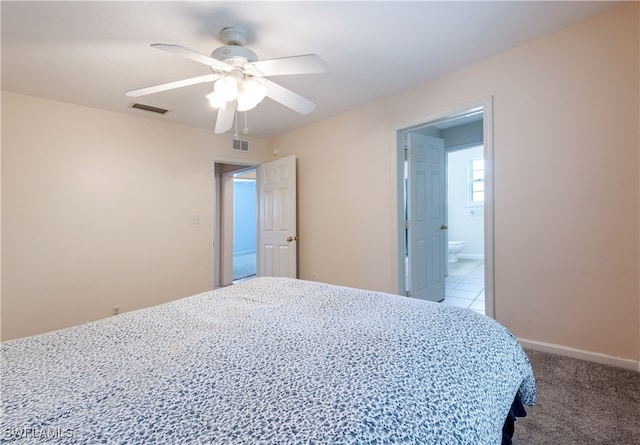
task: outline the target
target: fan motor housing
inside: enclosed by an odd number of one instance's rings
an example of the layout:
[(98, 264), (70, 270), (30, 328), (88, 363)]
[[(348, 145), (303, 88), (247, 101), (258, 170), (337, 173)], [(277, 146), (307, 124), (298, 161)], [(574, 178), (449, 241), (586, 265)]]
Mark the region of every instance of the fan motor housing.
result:
[[(211, 57), (229, 63), (229, 58), (230, 59), (240, 59), (242, 62), (242, 64), (249, 62), (254, 62), (258, 60), (258, 56), (254, 52), (247, 48), (242, 46), (231, 45), (227, 45), (216, 49), (211, 53)], [(232, 65), (240, 65), (235, 63), (230, 63)]]

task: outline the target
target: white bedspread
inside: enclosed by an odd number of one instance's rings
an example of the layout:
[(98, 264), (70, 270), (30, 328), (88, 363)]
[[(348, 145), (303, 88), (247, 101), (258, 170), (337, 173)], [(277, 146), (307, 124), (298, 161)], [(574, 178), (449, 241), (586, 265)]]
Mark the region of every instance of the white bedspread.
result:
[(278, 278), (259, 278), (238, 285), (51, 333), (2, 343), (1, 353), (2, 387), (1, 443), (164, 444), (500, 444), (502, 426), (517, 391), (525, 404), (534, 404), (535, 386), (529, 361), (517, 341), (504, 327), (487, 317), (468, 310), (402, 297), (310, 282)]

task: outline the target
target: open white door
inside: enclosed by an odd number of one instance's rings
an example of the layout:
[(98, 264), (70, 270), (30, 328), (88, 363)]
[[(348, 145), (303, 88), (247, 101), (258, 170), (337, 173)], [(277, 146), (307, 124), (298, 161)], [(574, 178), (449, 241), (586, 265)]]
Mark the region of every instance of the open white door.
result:
[(257, 266), (258, 276), (268, 276), (297, 278), (297, 274), (296, 177), (296, 156), (289, 156), (281, 159), (260, 165), (257, 170), (258, 206), (258, 249)]
[(408, 204), (407, 215), (409, 292), (411, 297), (441, 302), (445, 296), (446, 236), (446, 214), (444, 140), (416, 133), (407, 133), (408, 158), (407, 181)]

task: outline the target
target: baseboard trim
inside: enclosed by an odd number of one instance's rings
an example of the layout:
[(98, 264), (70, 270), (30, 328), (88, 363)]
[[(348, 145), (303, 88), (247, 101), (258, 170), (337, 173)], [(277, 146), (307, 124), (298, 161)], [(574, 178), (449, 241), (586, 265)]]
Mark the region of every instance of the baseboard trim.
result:
[(253, 250), (247, 250), (235, 252), (234, 251), (233, 255), (237, 255), (252, 254), (256, 254), (257, 251), (255, 249)]
[(484, 254), (463, 254), (461, 253), (456, 256), (459, 258), (464, 259), (483, 260), (485, 259)]
[(611, 356), (604, 354), (581, 350), (564, 346), (519, 338), (518, 339), (523, 348), (528, 348), (533, 350), (555, 354), (569, 357), (593, 362), (632, 370), (640, 372), (640, 361)]

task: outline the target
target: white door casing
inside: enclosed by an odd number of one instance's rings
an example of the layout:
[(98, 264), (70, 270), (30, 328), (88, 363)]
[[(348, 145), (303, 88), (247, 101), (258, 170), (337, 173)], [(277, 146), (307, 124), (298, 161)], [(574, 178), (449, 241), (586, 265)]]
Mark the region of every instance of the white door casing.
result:
[(233, 242), (234, 236), (233, 231), (234, 221), (233, 223), (234, 213), (234, 178), (233, 173), (222, 174), (221, 184), (222, 190), (222, 201), (221, 236), (221, 266), (220, 270), (221, 278), (221, 285), (226, 286), (233, 283)]
[(297, 278), (297, 250), (296, 175), (296, 158), (292, 155), (260, 165), (257, 170), (258, 206), (258, 245), (257, 268), (258, 276), (265, 276)]
[(411, 297), (435, 301), (442, 301), (445, 295), (446, 247), (446, 197), (445, 192), (446, 180), (445, 171), (444, 140), (416, 133), (407, 133), (408, 162), (407, 177), (408, 208), (407, 212), (408, 226), (408, 241), (409, 289)]

